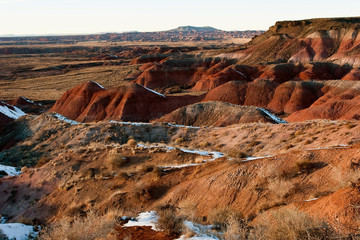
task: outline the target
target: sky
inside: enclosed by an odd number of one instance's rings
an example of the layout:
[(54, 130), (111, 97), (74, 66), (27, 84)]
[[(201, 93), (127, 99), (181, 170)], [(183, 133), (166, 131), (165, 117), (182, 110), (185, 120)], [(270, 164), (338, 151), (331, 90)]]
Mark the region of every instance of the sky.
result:
[(360, 0), (303, 0), (299, 1), (265, 0), (175, 0), (64, 0), (0, 0), (0, 35), (11, 34), (19, 35), (26, 34), (40, 35), (47, 34), (71, 34), (140, 31), (156, 31), (167, 30), (186, 25), (199, 26), (210, 26), (224, 30), (266, 30), (277, 21), (329, 17), (347, 17), (360, 15)]

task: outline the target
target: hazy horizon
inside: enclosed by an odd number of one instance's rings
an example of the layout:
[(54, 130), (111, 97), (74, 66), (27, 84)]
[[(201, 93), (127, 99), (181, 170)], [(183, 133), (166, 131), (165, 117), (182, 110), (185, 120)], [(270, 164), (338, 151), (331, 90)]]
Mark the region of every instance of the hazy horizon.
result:
[(56, 35), (79, 34), (93, 34), (113, 32), (118, 33), (136, 31), (143, 32), (164, 31), (187, 25), (200, 27), (209, 26), (226, 31), (237, 30), (266, 30), (277, 21), (332, 17), (357, 17), (360, 2), (353, 0), (336, 1), (330, 0), (322, 0), (316, 1), (304, 0), (296, 3), (278, 0), (273, 1), (255, 0), (250, 2), (246, 1), (225, 0), (221, 1), (205, 0), (194, 1), (184, 0), (180, 3), (166, 0), (147, 1), (143, 0), (128, 1), (118, 0), (105, 0), (101, 1), (89, 0), (55, 0), (51, 1), (39, 0), (0, 0), (0, 19), (2, 23), (0, 27), (0, 35)]

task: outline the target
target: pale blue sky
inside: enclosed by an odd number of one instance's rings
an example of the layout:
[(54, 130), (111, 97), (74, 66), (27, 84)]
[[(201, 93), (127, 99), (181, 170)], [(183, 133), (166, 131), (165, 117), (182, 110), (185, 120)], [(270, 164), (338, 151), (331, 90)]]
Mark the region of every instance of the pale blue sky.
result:
[(211, 26), (225, 30), (240, 30), (257, 29), (266, 30), (277, 21), (285, 20), (327, 17), (339, 17), (360, 16), (360, 0), (303, 0), (295, 1), (289, 0), (285, 1), (277, 0), (249, 0), (245, 1), (225, 0), (179, 0), (175, 1), (169, 0), (89, 0), (0, 0), (0, 35), (7, 34), (25, 34), (78, 33), (119, 32), (136, 30), (141, 31), (149, 31), (166, 30), (185, 25), (204, 26)]

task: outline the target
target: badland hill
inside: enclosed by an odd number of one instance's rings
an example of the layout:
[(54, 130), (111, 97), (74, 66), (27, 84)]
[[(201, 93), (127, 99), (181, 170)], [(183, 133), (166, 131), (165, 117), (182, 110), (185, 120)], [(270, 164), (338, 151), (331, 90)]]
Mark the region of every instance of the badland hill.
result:
[[(212, 37), (222, 32), (215, 29), (182, 27), (161, 36), (161, 45), (153, 41), (125, 43), (118, 36), (99, 42), (92, 42), (94, 36), (84, 40), (87, 36), (75, 37), (77, 43), (64, 42), (59, 44), (58, 39), (72, 39), (68, 36), (51, 39), (32, 39), (38, 43), (25, 46), (25, 42), (17, 38), (0, 45), (1, 62), (0, 107), (0, 227), (6, 235), (9, 227), (42, 226), (40, 239), (103, 239), (227, 239), (357, 239), (359, 235), (360, 173), (360, 148), (359, 121), (360, 115), (359, 18), (337, 18), (278, 22), (264, 33), (240, 44), (234, 38), (211, 41)], [(141, 36), (142, 41), (147, 33), (127, 33), (120, 36)], [(205, 37), (203, 42), (189, 40), (196, 35)], [(186, 39), (186, 44), (179, 44), (177, 39)]]

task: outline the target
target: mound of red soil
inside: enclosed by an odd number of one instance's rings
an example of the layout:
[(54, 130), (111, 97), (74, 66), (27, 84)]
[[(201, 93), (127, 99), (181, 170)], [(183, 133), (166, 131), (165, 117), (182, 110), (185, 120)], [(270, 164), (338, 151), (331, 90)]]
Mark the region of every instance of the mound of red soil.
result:
[(279, 85), (275, 82), (267, 80), (258, 80), (251, 82), (229, 82), (218, 87), (208, 92), (202, 102), (211, 101), (222, 101), (234, 104), (263, 107), (268, 109), (275, 113), (280, 114), (284, 113), (291, 114), (287, 119), (289, 121), (302, 121), (312, 119), (359, 119), (360, 115), (360, 108), (357, 106), (360, 99), (360, 93), (357, 89), (357, 82), (348, 82), (348, 84), (342, 84), (338, 81), (326, 81), (322, 82), (310, 81), (289, 81)]
[(92, 82), (87, 82), (76, 87), (66, 92), (55, 104), (50, 110), (61, 114), (69, 118), (80, 122), (97, 121), (105, 119), (132, 121), (147, 121), (151, 119), (158, 118), (165, 114), (170, 112), (179, 107), (196, 102), (199, 97), (193, 96), (172, 96), (168, 97), (135, 83), (130, 84), (126, 86), (121, 86), (115, 89), (107, 90), (103, 88), (96, 83)]
[(137, 78), (134, 82), (150, 88), (154, 88), (169, 87), (177, 85), (184, 85), (192, 83), (192, 75), (194, 74), (194, 70), (187, 68), (177, 68), (168, 67), (162, 64), (158, 64), (154, 63), (151, 67), (149, 67), (141, 74)]
[(155, 62), (159, 62), (170, 56), (169, 54), (150, 54), (148, 55), (141, 55), (141, 56), (134, 59), (129, 63), (131, 64), (141, 64)]
[(312, 119), (333, 119), (331, 120), (340, 119), (360, 119), (360, 109), (359, 105), (360, 97), (360, 92), (358, 88), (358, 84), (356, 82), (349, 86), (345, 83), (338, 82), (336, 86), (328, 85), (322, 88), (324, 95), (318, 99), (310, 106), (300, 111), (295, 112), (290, 115), (287, 120), (292, 122), (297, 121), (302, 121)]
[(24, 106), (32, 106), (36, 104), (32, 101), (24, 97), (21, 96), (17, 98), (10, 102), (11, 105), (19, 107)]
[(120, 226), (115, 229), (116, 231), (117, 239), (121, 240), (125, 239), (138, 240), (171, 240), (177, 238), (176, 236), (170, 236), (160, 231), (155, 231), (150, 228), (152, 227), (147, 226), (127, 227), (125, 228), (121, 226)]
[[(134, 82), (152, 88), (158, 88), (169, 87), (177, 85), (192, 85), (199, 81), (199, 85), (194, 87), (195, 90), (207, 90), (215, 87), (230, 80), (242, 79), (246, 78), (234, 68), (230, 69), (225, 69), (233, 63), (233, 61), (223, 60), (219, 58), (210, 58), (198, 60), (199, 59), (186, 58), (184, 59), (166, 59), (158, 63), (147, 64), (139, 69), (144, 71)], [(204, 86), (200, 85), (203, 81)], [(213, 81), (215, 83), (207, 83)]]
[(238, 81), (232, 81), (227, 83), (226, 83), (208, 92), (203, 100), (203, 102), (212, 101), (219, 101), (226, 102), (239, 105), (243, 105), (245, 101), (246, 97), (247, 86), (248, 82)]
[(0, 102), (0, 132), (6, 124), (13, 121), (21, 116), (25, 115), (25, 113), (21, 111), (21, 110), (14, 106), (1, 101)]
[(182, 125), (201, 126), (211, 126), (222, 127), (234, 124), (242, 123), (257, 122), (269, 122), (273, 123), (275, 122), (265, 114), (261, 108), (250, 106), (240, 106), (222, 102), (205, 102), (203, 103), (197, 103), (180, 108), (156, 120), (156, 122), (170, 122)]
[(226, 67), (224, 70), (218, 71), (217, 72), (217, 73), (203, 77), (200, 81), (197, 82), (193, 89), (196, 90), (210, 90), (215, 88), (227, 82), (232, 81), (249, 80), (249, 78), (243, 73), (237, 70), (236, 70), (235, 66), (228, 66), (230, 67)]

